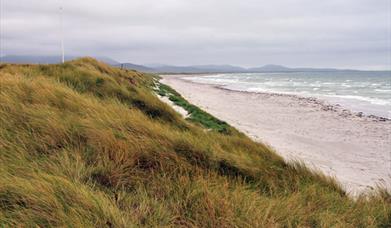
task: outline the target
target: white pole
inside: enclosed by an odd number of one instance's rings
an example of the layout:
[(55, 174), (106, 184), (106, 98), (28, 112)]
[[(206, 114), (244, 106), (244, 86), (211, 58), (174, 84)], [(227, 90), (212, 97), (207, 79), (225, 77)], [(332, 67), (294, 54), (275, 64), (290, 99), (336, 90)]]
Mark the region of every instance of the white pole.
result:
[(63, 19), (63, 12), (62, 1), (59, 3), (61, 3), (60, 10), (60, 18), (61, 34), (61, 45), (62, 59), (62, 63), (66, 62), (65, 61), (65, 57), (64, 44), (64, 36)]
[(3, 53), (3, 42), (4, 42), (6, 41), (2, 39), (3, 29), (2, 25), (3, 23), (3, 4), (2, 0), (0, 0), (0, 63), (2, 63)]

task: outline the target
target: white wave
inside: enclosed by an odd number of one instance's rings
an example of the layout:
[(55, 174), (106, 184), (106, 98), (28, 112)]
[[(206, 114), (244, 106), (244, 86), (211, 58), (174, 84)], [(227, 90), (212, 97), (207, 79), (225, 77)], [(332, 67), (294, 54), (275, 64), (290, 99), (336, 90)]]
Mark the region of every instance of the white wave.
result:
[(391, 89), (375, 89), (376, 92), (385, 93), (391, 93)]
[(348, 84), (344, 83), (343, 82), (342, 87), (349, 88), (353, 87), (352, 86)]
[(390, 105), (391, 103), (390, 101), (382, 99), (376, 98), (365, 97), (361, 96), (353, 95), (325, 95), (328, 97), (332, 97), (344, 99), (350, 99), (362, 101), (368, 102), (372, 104), (379, 105)]
[[(191, 81), (208, 84), (219, 85), (225, 88), (238, 91), (243, 91), (257, 93), (274, 93), (292, 95), (296, 95), (304, 97), (315, 97), (326, 100), (333, 103), (346, 105), (346, 107), (356, 111), (361, 111), (383, 116), (384, 112), (391, 111), (391, 99), (388, 99), (387, 93), (391, 94), (391, 90), (387, 83), (382, 83), (352, 79), (342, 80), (336, 79), (332, 81), (328, 78), (306, 78), (308, 77), (301, 78), (296, 76), (292, 77), (288, 74), (282, 77), (280, 73), (275, 75), (268, 73), (263, 74), (225, 74), (191, 77), (186, 79)], [(342, 92), (344, 94), (338, 94)]]

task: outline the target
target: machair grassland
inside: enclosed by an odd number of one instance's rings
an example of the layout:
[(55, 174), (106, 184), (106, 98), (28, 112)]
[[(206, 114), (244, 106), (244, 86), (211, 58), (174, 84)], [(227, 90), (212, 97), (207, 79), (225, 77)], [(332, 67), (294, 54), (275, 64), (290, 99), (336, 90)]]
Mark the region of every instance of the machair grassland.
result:
[[(169, 87), (159, 84), (158, 76), (114, 68), (90, 58), (85, 58), (57, 65), (0, 65), (0, 227), (50, 227), (54, 226), (81, 227), (321, 227), (389, 227), (391, 223), (391, 194), (382, 189), (354, 198), (348, 196), (336, 181), (317, 172), (311, 171), (299, 163), (288, 163), (266, 146), (253, 141), (223, 121), (217, 119), (189, 103)], [(159, 100), (156, 93), (170, 96), (171, 100), (188, 110), (191, 115), (185, 120), (170, 107)]]

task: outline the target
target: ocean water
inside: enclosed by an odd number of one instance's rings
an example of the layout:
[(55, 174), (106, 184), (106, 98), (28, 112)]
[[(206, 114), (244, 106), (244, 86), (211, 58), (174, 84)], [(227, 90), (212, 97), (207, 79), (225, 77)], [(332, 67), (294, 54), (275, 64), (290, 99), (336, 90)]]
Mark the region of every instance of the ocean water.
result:
[(185, 79), (195, 82), (218, 85), (231, 90), (244, 91), (257, 93), (269, 93), (292, 94), (307, 97), (314, 97), (325, 100), (332, 104), (338, 104), (345, 108), (355, 112), (362, 112), (367, 115), (374, 115), (389, 118), (391, 118), (391, 71), (375, 72), (364, 72), (342, 71), (340, 72), (298, 72), (276, 73), (243, 73), (221, 74), (207, 75), (186, 77)]

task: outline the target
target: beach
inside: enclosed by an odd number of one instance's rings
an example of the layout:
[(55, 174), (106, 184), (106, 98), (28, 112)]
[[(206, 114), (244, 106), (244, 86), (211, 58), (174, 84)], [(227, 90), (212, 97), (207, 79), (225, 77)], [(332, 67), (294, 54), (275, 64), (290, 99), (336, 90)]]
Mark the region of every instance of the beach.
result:
[(312, 169), (319, 170), (328, 175), (335, 177), (349, 193), (354, 194), (363, 192), (380, 186), (391, 189), (391, 121), (381, 118), (368, 117), (353, 113), (341, 106), (333, 105), (318, 99), (285, 94), (244, 92), (228, 90), (215, 85), (196, 83), (184, 79), (187, 75), (163, 75), (161, 82), (170, 86), (180, 93), (187, 100), (215, 116), (229, 123), (255, 140), (266, 144), (275, 149), (278, 154), (288, 161), (294, 160), (303, 162)]

